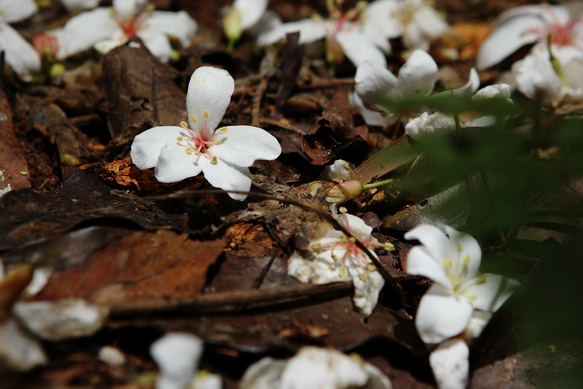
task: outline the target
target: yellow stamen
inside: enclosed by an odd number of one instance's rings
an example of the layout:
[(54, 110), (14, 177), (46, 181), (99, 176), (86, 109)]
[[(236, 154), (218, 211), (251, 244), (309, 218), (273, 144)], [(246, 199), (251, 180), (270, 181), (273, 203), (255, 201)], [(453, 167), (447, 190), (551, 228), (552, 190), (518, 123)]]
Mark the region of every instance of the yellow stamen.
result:
[(463, 250), (461, 245), (459, 244), (457, 244), (457, 251), (461, 253)]
[(371, 272), (376, 270), (376, 266), (372, 263), (367, 263), (368, 264), (366, 266), (367, 270)]
[(187, 123), (185, 121), (181, 121), (180, 124), (180, 125), (183, 129), (187, 129), (189, 128)]
[(486, 283), (487, 279), (487, 276), (483, 274), (477, 277), (477, 284), (480, 285)]
[(369, 278), (369, 274), (368, 272), (364, 272), (359, 275), (359, 279), (363, 282), (366, 282)]
[(471, 261), (471, 259), (469, 255), (466, 255), (462, 260), (462, 262), (466, 265), (468, 265)]
[(471, 301), (476, 301), (477, 297), (474, 295), (467, 295), (466, 297)]
[(197, 122), (197, 118), (193, 115), (190, 115), (189, 118), (192, 123), (196, 123)]
[(214, 145), (219, 145), (221, 142), (218, 140), (214, 142), (213, 141)]
[(228, 131), (228, 127), (221, 127), (219, 130), (220, 132), (224, 134), (225, 133)]
[(339, 274), (341, 278), (349, 277), (348, 276), (348, 271), (346, 267), (343, 267), (339, 269)]
[(198, 151), (194, 151), (194, 153), (196, 156), (200, 156), (200, 152)]
[(210, 117), (210, 113), (209, 111), (205, 109), (203, 112), (203, 116), (204, 118), (208, 118)]
[(395, 250), (395, 246), (391, 243), (389, 242), (385, 242), (384, 245), (385, 250), (389, 251), (393, 251)]
[(177, 141), (181, 142), (183, 139), (183, 137), (182, 136), (178, 136), (177, 139)]
[(453, 265), (453, 260), (451, 259), (447, 259), (443, 261), (443, 267), (447, 269), (452, 267)]
[(322, 248), (322, 246), (320, 242), (313, 242), (311, 246), (313, 250), (321, 250)]
[(187, 147), (186, 146), (185, 151), (187, 154), (191, 154), (194, 150), (190, 147)]
[(217, 162), (218, 160), (216, 156), (212, 156), (210, 159), (211, 164), (217, 164)]

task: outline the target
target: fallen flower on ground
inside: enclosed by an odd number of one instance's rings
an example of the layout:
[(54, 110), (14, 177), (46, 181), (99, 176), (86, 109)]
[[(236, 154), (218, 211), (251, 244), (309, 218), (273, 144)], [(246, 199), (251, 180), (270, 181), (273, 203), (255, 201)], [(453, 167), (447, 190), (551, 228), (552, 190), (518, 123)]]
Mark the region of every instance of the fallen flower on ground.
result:
[(185, 12), (153, 11), (145, 0), (113, 0), (112, 8), (98, 8), (80, 13), (69, 20), (62, 29), (54, 32), (59, 41), (59, 49), (56, 57), (60, 60), (93, 47), (101, 53), (106, 53), (112, 49), (125, 43), (134, 36), (140, 38), (151, 53), (162, 61), (167, 62), (173, 55), (174, 51), (171, 44), (171, 39), (176, 39), (181, 47), (186, 47), (191, 43), (197, 28), (196, 22)]
[(288, 361), (270, 358), (264, 358), (249, 367), (242, 378), (240, 385), (241, 389), (291, 389), (295, 388), (310, 389), (346, 389), (350, 388), (373, 389), (388, 389), (392, 388), (390, 381), (379, 369), (356, 356), (348, 356), (333, 349), (320, 348), (311, 346), (306, 346), (299, 350), (297, 354)]
[(370, 259), (355, 243), (356, 238), (364, 245), (371, 248), (378, 247), (393, 251), (394, 247), (390, 244), (383, 244), (371, 235), (372, 227), (368, 226), (363, 220), (353, 215), (343, 213), (335, 218), (355, 237), (348, 237), (344, 233), (326, 225), (324, 233), (320, 236), (310, 241), (309, 249), (294, 252), (288, 261), (288, 273), (302, 283), (324, 284), (345, 281), (352, 281), (355, 289), (353, 302), (362, 314), (370, 315), (376, 306), (379, 294), (384, 284), (384, 280)]
[(194, 335), (187, 333), (175, 332), (166, 334), (151, 345), (150, 350), (152, 357), (158, 365), (161, 373), (159, 378), (156, 383), (156, 389), (220, 389), (222, 386), (222, 381), (220, 376), (203, 371), (197, 373), (200, 358), (203, 350), (203, 343), (201, 339)]
[[(188, 89), (187, 98), (188, 124), (182, 121), (180, 126), (160, 126), (152, 128), (136, 136), (133, 142), (130, 154), (135, 165), (141, 169), (155, 168), (155, 175), (158, 181), (167, 183), (180, 181), (197, 175), (202, 171), (207, 181), (213, 186), (229, 191), (249, 192), (251, 185), (251, 177), (249, 168), (257, 159), (272, 160), (280, 156), (281, 148), (276, 138), (261, 128), (246, 125), (217, 127), (225, 113), (234, 89), (234, 80), (226, 70), (209, 67), (200, 67), (192, 74)], [(231, 198), (243, 201), (248, 195), (239, 193), (228, 193)]]
[(582, 19), (574, 20), (566, 7), (544, 4), (541, 5), (527, 5), (514, 8), (503, 13), (499, 16), (495, 30), (488, 36), (482, 44), (478, 53), (476, 65), (478, 69), (486, 69), (500, 62), (523, 46), (535, 43), (533, 49), (546, 48), (549, 39), (552, 52), (563, 63), (567, 63), (576, 58), (583, 58), (583, 30)]
[(0, 50), (4, 51), (6, 63), (24, 80), (29, 81), (31, 77), (31, 74), (39, 72), (41, 68), (41, 61), (38, 53), (33, 46), (8, 24), (18, 22), (32, 16), (37, 10), (37, 4), (32, 0), (21, 0), (17, 1), (11, 0), (0, 0)]
[(479, 244), (472, 236), (458, 231), (448, 226), (441, 228), (431, 225), (423, 224), (405, 234), (405, 239), (418, 239), (423, 245), (414, 247), (409, 251), (407, 273), (421, 275), (431, 279), (435, 282), (421, 299), (416, 316), (416, 326), (422, 340), (429, 344), (435, 344), (462, 333), (469, 324), (474, 310), (495, 312), (519, 285), (518, 281), (492, 273), (478, 274), (481, 261), (481, 250)]
[(99, 0), (61, 0), (61, 2), (68, 12), (73, 13), (78, 13), (87, 10), (95, 8), (99, 5)]
[[(367, 61), (358, 66), (355, 78), (355, 94), (351, 97), (356, 106), (364, 107), (360, 111), (368, 125), (392, 124), (398, 121), (401, 117), (410, 115), (412, 112), (404, 112), (395, 108), (395, 104), (420, 96), (428, 96), (433, 90), (438, 70), (437, 65), (431, 56), (423, 50), (415, 50), (400, 70), (398, 76), (393, 75), (386, 67), (378, 63)], [(418, 115), (421, 112), (414, 112)]]

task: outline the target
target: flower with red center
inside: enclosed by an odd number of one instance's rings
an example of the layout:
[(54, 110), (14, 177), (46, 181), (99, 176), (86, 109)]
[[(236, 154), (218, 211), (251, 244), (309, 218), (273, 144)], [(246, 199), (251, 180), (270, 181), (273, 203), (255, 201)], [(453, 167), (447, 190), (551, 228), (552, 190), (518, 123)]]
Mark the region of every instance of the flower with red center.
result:
[(140, 38), (151, 53), (165, 63), (173, 56), (173, 49), (171, 43), (171, 38), (177, 40), (182, 47), (188, 46), (191, 42), (197, 29), (197, 23), (185, 12), (153, 11), (146, 0), (113, 0), (112, 7), (108, 8), (103, 7), (81, 13), (71, 18), (62, 29), (53, 33), (59, 40), (59, 50), (57, 54), (57, 59), (62, 59), (93, 47), (102, 53), (106, 53), (112, 49), (125, 43), (134, 36)]
[(581, 18), (574, 20), (568, 9), (562, 6), (553, 6), (546, 4), (540, 5), (529, 5), (517, 7), (502, 13), (498, 19), (496, 29), (484, 40), (477, 57), (477, 69), (486, 69), (500, 62), (523, 46), (530, 44), (535, 44), (534, 50), (546, 48), (548, 40), (553, 55), (563, 64), (569, 63), (574, 59), (583, 59), (583, 22)]
[[(263, 129), (251, 126), (229, 126), (217, 128), (229, 104), (234, 88), (234, 80), (226, 70), (209, 67), (200, 67), (193, 73), (188, 87), (187, 100), (188, 123), (182, 122), (180, 126), (161, 126), (152, 128), (136, 136), (131, 147), (131, 156), (134, 163), (140, 170), (155, 167), (155, 175), (159, 182), (175, 182), (198, 175), (202, 171), (208, 182), (215, 187), (226, 190), (248, 192), (251, 186), (251, 176), (248, 168), (258, 159), (269, 160), (277, 158), (281, 152), (281, 147), (276, 139)], [(228, 193), (233, 199), (244, 200), (247, 195), (238, 193)]]
[[(353, 215), (345, 213), (336, 218), (352, 236), (347, 236), (342, 232), (327, 226), (324, 234), (310, 242), (309, 249), (296, 251), (288, 260), (288, 273), (302, 283), (325, 284), (335, 282), (352, 280), (355, 290), (353, 300), (356, 307), (365, 315), (370, 315), (377, 303), (378, 295), (384, 284), (384, 280), (366, 253), (355, 243), (357, 239), (368, 248), (382, 248), (393, 251), (394, 247), (389, 243), (382, 244), (375, 238), (371, 236), (372, 228), (361, 219)], [(372, 254), (376, 256), (375, 252), (370, 250)]]

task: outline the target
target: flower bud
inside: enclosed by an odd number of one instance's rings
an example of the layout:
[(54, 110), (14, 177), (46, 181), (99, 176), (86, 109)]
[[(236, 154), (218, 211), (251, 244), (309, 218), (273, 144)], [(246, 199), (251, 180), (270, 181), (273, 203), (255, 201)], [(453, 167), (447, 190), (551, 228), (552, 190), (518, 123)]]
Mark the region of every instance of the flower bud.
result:
[(363, 193), (363, 185), (360, 181), (354, 180), (347, 180), (338, 183), (331, 188), (326, 194), (326, 200), (331, 203), (343, 203), (351, 200), (359, 196)]
[(241, 11), (234, 7), (230, 7), (227, 13), (223, 19), (223, 28), (226, 36), (228, 40), (228, 47), (231, 51), (233, 49), (235, 44), (241, 36), (243, 31), (242, 22)]

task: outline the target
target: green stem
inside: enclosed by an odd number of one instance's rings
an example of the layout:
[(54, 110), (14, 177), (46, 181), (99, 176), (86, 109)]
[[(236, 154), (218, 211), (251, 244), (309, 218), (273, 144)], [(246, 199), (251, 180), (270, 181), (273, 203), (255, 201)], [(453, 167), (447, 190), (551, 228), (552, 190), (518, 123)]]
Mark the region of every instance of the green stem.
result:
[(362, 190), (364, 191), (375, 188), (391, 183), (394, 180), (392, 179), (389, 179), (369, 184), (362, 184)]

